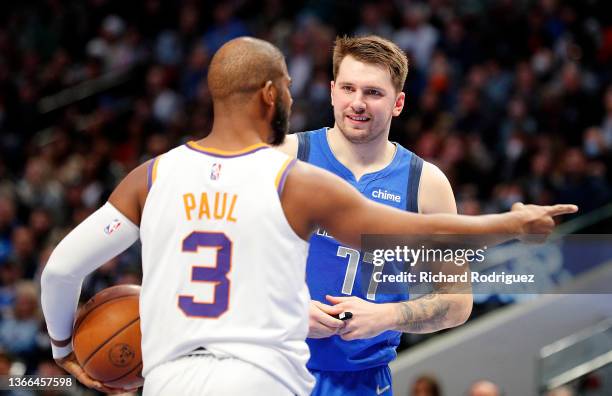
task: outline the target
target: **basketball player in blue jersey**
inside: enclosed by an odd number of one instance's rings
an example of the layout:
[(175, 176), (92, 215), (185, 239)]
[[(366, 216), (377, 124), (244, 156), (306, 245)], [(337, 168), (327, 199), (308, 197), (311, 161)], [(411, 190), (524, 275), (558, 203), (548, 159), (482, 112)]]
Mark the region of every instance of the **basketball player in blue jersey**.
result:
[[(469, 234), (549, 234), (554, 227), (553, 216), (577, 211), (574, 205), (537, 206), (517, 204), (510, 213), (475, 217), (438, 214), (426, 215), (407, 213), (366, 199), (342, 179), (319, 168), (295, 160), (269, 147), (284, 141), (292, 101), (286, 64), (280, 50), (265, 41), (242, 37), (226, 43), (212, 58), (207, 79), (214, 107), (214, 123), (208, 137), (175, 148), (131, 171), (115, 189), (106, 204), (77, 226), (54, 250), (41, 277), (41, 301), (56, 362), (86, 385), (105, 392), (116, 392), (88, 376), (76, 360), (71, 345), (73, 319), (83, 278), (141, 238), (143, 255), (143, 280), (140, 301), (144, 387), (144, 395), (309, 395), (315, 382), (305, 367), (309, 355), (305, 340), (308, 330), (308, 292), (304, 277), (308, 238), (317, 227), (327, 230), (352, 249), (359, 249), (361, 234), (416, 234), (420, 233)], [(356, 320), (366, 313), (355, 308)], [(357, 332), (357, 338), (375, 335)], [(121, 224), (108, 232), (108, 224)]]
[[(409, 69), (406, 55), (394, 43), (376, 36), (355, 38), (337, 38), (333, 53), (333, 67), (334, 79), (331, 83), (331, 96), (335, 120), (335, 127), (289, 135), (281, 150), (302, 160), (335, 173), (371, 200), (402, 210), (423, 213), (457, 213), (452, 189), (445, 175), (433, 164), (426, 162), (410, 151), (388, 140), (392, 118), (401, 114), (406, 97), (402, 90)], [(372, 263), (359, 251), (338, 243), (325, 229), (320, 229), (311, 237), (307, 267), (307, 281), (311, 294), (309, 346), (312, 356), (307, 366), (318, 380), (313, 395), (392, 395), (391, 377), (388, 363), (395, 358), (401, 332), (426, 333), (463, 324), (471, 313), (472, 297), (469, 292), (461, 294), (431, 294), (409, 302), (408, 291), (390, 294), (375, 293), (370, 286), (361, 283), (367, 278), (356, 274), (373, 269)], [(344, 311), (353, 313), (352, 318), (344, 322), (334, 317)]]

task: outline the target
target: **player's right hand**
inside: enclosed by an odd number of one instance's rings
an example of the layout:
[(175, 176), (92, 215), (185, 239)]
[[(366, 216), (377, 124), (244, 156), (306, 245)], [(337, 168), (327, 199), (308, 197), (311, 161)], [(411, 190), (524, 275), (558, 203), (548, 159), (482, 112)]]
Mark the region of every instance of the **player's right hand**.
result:
[(340, 308), (325, 304), (315, 300), (311, 300), (309, 314), (309, 329), (308, 338), (325, 338), (336, 334), (345, 326), (345, 322), (334, 317), (331, 315), (338, 315), (342, 312), (342, 308)]
[(79, 382), (88, 387), (107, 394), (120, 394), (128, 392), (127, 390), (111, 388), (104, 385), (100, 382), (93, 379), (85, 372), (79, 364), (73, 352), (63, 358), (59, 359), (55, 359), (56, 363), (70, 374), (74, 376)]
[(518, 233), (522, 235), (520, 239), (525, 239), (532, 242), (534, 236), (539, 236), (544, 238), (552, 232), (555, 226), (555, 222), (553, 218), (560, 215), (574, 213), (579, 209), (576, 205), (566, 204), (560, 204), (549, 206), (531, 205), (527, 205), (517, 202), (512, 207), (512, 213), (517, 214), (519, 219), (518, 228)]

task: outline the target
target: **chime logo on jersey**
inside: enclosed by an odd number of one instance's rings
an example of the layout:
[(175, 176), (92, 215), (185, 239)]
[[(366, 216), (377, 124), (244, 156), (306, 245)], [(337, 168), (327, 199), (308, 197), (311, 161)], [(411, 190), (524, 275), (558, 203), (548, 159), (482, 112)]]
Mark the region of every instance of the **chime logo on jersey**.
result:
[(218, 180), (220, 176), (221, 166), (221, 164), (219, 163), (214, 163), (212, 166), (210, 175), (210, 179), (213, 180)]
[(401, 202), (401, 197), (399, 194), (378, 188), (371, 193), (372, 197), (379, 199), (396, 202), (398, 203)]
[(121, 226), (121, 222), (117, 219), (114, 219), (113, 221), (104, 228), (104, 233), (108, 235), (110, 235), (115, 231)]

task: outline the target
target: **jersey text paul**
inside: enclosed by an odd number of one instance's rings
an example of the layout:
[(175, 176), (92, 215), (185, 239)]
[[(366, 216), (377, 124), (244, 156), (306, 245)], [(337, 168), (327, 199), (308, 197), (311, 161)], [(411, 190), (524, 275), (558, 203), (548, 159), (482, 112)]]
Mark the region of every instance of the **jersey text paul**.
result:
[(237, 199), (237, 195), (224, 192), (204, 192), (200, 193), (189, 193), (183, 194), (183, 203), (187, 220), (224, 220), (230, 222), (236, 222), (237, 220), (234, 215), (235, 206)]

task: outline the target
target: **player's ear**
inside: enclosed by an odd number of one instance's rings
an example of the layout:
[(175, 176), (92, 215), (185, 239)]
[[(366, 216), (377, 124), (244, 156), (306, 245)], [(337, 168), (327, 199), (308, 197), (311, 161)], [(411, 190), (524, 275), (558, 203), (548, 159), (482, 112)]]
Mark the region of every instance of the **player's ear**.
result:
[(330, 83), (330, 92), (331, 102), (332, 108), (334, 105), (333, 95), (333, 91), (335, 84), (336, 83), (332, 80)]
[(277, 89), (276, 88), (271, 80), (267, 80), (264, 86), (261, 91), (261, 93), (262, 99), (265, 105), (268, 106), (273, 107), (278, 95)]
[(397, 96), (395, 101), (393, 110), (392, 114), (395, 118), (396, 117), (400, 115), (403, 109), (405, 101), (405, 94), (404, 92), (400, 92)]

